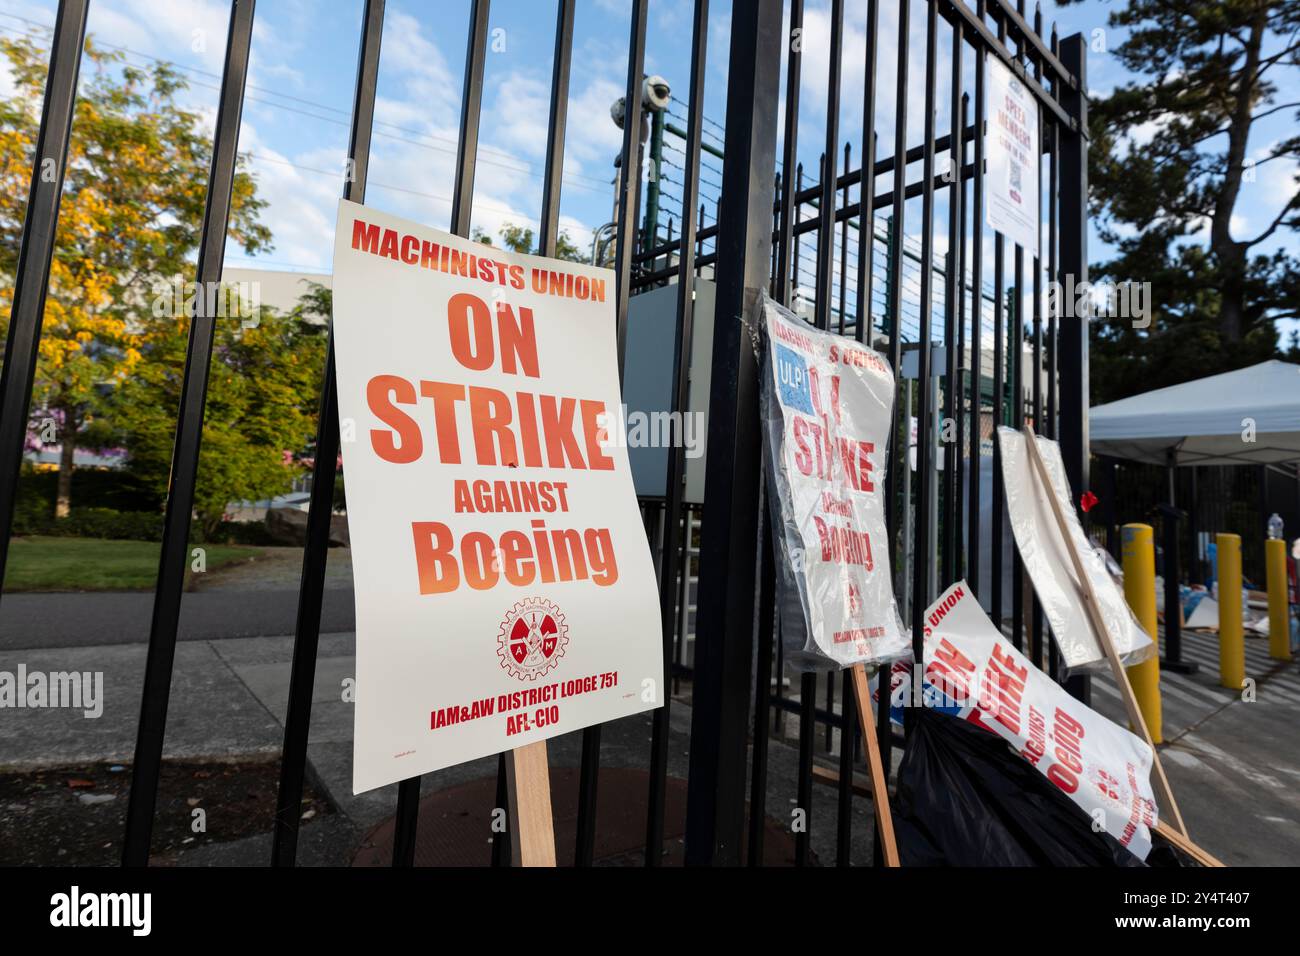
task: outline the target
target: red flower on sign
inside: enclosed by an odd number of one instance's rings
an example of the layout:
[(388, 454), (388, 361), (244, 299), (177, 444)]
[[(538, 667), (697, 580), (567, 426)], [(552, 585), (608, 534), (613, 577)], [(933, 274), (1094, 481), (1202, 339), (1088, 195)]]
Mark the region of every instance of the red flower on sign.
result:
[(1080, 498), (1080, 505), (1083, 512), (1087, 513), (1097, 504), (1099, 500), (1093, 492), (1089, 491), (1085, 491)]

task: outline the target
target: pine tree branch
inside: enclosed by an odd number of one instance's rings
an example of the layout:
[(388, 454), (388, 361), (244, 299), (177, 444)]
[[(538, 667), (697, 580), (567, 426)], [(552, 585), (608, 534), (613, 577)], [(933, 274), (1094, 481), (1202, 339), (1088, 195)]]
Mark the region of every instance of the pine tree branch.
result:
[[(1300, 208), (1300, 191), (1291, 197), (1291, 198), (1266, 230), (1254, 239), (1246, 241), (1244, 245), (1248, 248), (1262, 242), (1273, 234), (1283, 223), (1289, 213)], [(1296, 225), (1300, 222), (1292, 222), (1287, 225)]]

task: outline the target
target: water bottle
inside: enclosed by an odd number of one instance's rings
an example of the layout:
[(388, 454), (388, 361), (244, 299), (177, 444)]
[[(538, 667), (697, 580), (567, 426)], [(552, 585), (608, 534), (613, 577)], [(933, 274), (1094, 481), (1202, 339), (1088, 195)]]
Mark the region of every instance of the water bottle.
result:
[(1277, 513), (1273, 513), (1268, 520), (1267, 525), (1267, 535), (1269, 539), (1280, 539), (1283, 535), (1283, 520)]

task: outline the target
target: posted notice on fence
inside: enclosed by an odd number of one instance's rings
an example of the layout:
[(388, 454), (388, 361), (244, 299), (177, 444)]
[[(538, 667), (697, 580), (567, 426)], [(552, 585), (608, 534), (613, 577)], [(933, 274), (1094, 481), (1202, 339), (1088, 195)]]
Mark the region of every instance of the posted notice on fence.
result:
[[(964, 580), (950, 587), (926, 612), (924, 684), (927, 690), (926, 706), (935, 706), (997, 734), (1092, 818), (1093, 825), (1103, 828), (1140, 859), (1145, 859), (1151, 848), (1151, 831), (1159, 817), (1150, 781), (1154, 753), (1146, 742), (1075, 699), (1010, 644), (988, 618)], [(909, 675), (893, 674), (894, 698), (899, 696), (899, 682), (905, 686)]]
[(356, 606), (354, 791), (365, 790), (659, 706), (665, 691), (656, 578), (621, 436), (612, 433), (620, 420), (613, 272), (584, 265), (506, 252), (345, 201), (339, 207), (334, 263), (333, 312), (340, 425)]
[(994, 57), (988, 57), (988, 114), (985, 140), (986, 164), (985, 186), (987, 225), (1034, 255), (1038, 255), (1040, 140), (1037, 108), (1032, 95), (1019, 78)]

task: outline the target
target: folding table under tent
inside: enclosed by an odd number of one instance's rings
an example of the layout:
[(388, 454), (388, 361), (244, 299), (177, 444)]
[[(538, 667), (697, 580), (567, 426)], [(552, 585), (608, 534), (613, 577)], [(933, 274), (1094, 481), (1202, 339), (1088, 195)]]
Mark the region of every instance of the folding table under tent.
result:
[[(1093, 454), (1165, 466), (1170, 472), (1170, 509), (1176, 503), (1172, 500), (1173, 468), (1181, 466), (1252, 465), (1276, 465), (1300, 462), (1300, 365), (1271, 360), (1253, 366), (1147, 392), (1089, 409), (1090, 446)], [(1180, 629), (1174, 617), (1167, 631), (1168, 666), (1178, 669), (1192, 669), (1179, 660)], [(1176, 576), (1166, 574), (1165, 607), (1178, 600)]]

